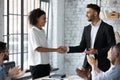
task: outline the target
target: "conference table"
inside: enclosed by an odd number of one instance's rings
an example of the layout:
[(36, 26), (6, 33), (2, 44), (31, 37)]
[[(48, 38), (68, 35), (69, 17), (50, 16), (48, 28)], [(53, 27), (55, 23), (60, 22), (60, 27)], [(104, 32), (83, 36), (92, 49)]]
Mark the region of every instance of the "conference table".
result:
[(83, 80), (83, 79), (76, 75), (71, 75), (73, 76), (68, 76), (64, 78), (49, 78), (49, 76), (44, 77), (36, 79), (34, 80)]

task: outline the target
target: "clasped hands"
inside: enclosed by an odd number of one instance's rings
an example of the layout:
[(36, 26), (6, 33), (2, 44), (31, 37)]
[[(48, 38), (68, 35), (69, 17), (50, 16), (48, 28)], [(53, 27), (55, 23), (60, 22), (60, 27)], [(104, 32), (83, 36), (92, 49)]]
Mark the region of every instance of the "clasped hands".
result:
[(92, 69), (97, 70), (95, 71), (100, 72), (99, 68), (98, 67), (98, 60), (93, 57), (94, 56), (88, 55), (91, 54), (97, 54), (97, 50), (95, 49), (89, 49), (84, 52), (87, 54), (87, 60), (90, 65), (91, 65)]
[[(66, 53), (67, 51), (67, 47), (65, 46), (61, 46), (57, 48), (57, 52), (60, 53)], [(90, 49), (86, 49), (85, 52), (87, 54), (96, 54), (97, 52), (97, 50), (95, 49), (88, 48)]]
[(87, 60), (90, 65), (91, 65), (92, 69), (93, 70), (97, 71), (99, 74), (100, 70), (98, 67), (98, 60), (88, 55), (87, 56)]
[(97, 51), (98, 50), (94, 49), (88, 48), (90, 49), (86, 49), (85, 52), (87, 55), (87, 59), (88, 63), (92, 66), (94, 66), (98, 64), (97, 60), (95, 60), (95, 58), (89, 55), (93, 54), (91, 55), (93, 55), (97, 53)]
[(90, 48), (88, 49), (87, 50), (86, 48), (85, 53), (89, 55), (90, 54), (97, 54), (97, 50), (95, 49)]
[(66, 53), (67, 51), (67, 47), (63, 46), (61, 46), (57, 48), (57, 52), (60, 53)]

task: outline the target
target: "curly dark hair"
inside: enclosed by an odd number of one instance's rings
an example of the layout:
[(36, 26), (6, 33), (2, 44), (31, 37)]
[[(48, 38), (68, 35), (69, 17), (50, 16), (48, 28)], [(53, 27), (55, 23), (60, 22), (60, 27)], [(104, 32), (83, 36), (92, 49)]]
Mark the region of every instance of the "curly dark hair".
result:
[(47, 13), (44, 12), (44, 11), (39, 8), (35, 9), (34, 10), (30, 12), (29, 19), (30, 24), (34, 26), (37, 24), (37, 19), (41, 16)]
[(0, 52), (4, 51), (5, 49), (6, 51), (6, 43), (0, 41)]
[(100, 7), (98, 5), (94, 4), (89, 4), (88, 3), (87, 8), (90, 8), (96, 11), (98, 14), (99, 16), (100, 11)]

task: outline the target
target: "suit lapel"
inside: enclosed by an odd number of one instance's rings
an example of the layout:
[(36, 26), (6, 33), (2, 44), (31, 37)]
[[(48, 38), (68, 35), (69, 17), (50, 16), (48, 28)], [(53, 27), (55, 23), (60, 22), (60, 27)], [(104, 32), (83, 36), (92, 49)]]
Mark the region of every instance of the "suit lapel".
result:
[(99, 37), (102, 31), (103, 21), (102, 21), (99, 28), (97, 33), (96, 36), (94, 44), (94, 48), (95, 47), (97, 40)]
[(90, 48), (91, 44), (91, 25), (89, 25), (88, 30), (88, 34), (87, 38), (88, 42), (88, 48)]

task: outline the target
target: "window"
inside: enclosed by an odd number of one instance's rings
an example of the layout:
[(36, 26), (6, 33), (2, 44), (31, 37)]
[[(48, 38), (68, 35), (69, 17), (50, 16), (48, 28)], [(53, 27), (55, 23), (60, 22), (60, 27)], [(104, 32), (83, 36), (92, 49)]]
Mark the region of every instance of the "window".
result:
[(40, 6), (40, 0), (4, 0), (4, 41), (7, 42), (7, 45), (9, 49), (9, 60), (11, 61), (15, 61), (16, 65), (18, 65), (22, 67), (23, 68), (27, 68), (27, 64), (28, 60), (27, 61), (28, 57), (27, 59), (28, 51), (28, 29), (30, 26), (29, 22), (28, 21), (28, 16), (29, 12), (35, 8), (39, 8)]

